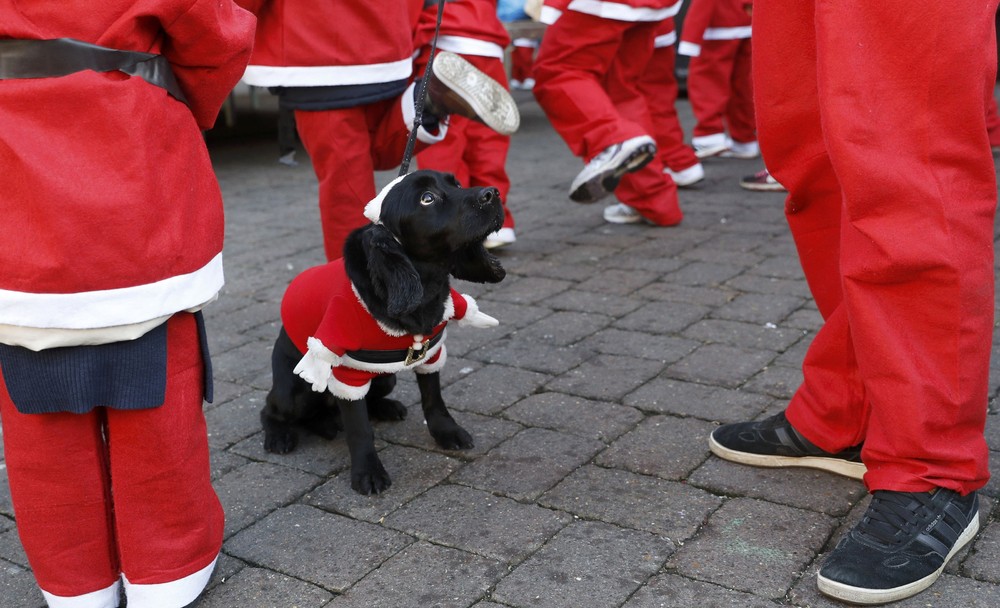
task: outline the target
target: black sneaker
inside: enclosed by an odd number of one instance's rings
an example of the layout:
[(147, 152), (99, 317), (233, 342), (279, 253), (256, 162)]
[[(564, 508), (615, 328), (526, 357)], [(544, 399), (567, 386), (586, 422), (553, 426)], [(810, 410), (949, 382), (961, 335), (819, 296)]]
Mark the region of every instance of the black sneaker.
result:
[(939, 488), (932, 492), (920, 493), (876, 491), (863, 519), (843, 538), (829, 555), (817, 577), (818, 589), (825, 594), (844, 601), (860, 604), (879, 604), (900, 600), (916, 594), (930, 586), (940, 575), (951, 558), (974, 537), (979, 528), (978, 499), (975, 491), (964, 497), (953, 491)]
[(826, 452), (816, 446), (795, 430), (783, 413), (755, 422), (727, 424), (714, 429), (709, 438), (709, 445), (712, 452), (721, 458), (743, 464), (766, 467), (803, 467), (819, 469), (856, 479), (862, 479), (867, 469), (860, 459), (861, 445), (856, 446), (837, 453)]
[(593, 203), (610, 194), (616, 189), (621, 179), (625, 174), (639, 170), (654, 159), (657, 149), (654, 139), (646, 134), (615, 144), (605, 149), (588, 162), (571, 184), (569, 199), (579, 203)]

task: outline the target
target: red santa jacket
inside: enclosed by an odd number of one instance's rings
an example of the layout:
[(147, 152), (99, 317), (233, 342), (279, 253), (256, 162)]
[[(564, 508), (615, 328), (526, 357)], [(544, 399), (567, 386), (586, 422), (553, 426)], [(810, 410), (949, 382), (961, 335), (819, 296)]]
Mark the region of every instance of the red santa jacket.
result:
[[(429, 335), (412, 335), (381, 324), (369, 314), (345, 271), (343, 258), (305, 270), (291, 282), (282, 300), (281, 316), (284, 329), (293, 343), (304, 355), (294, 372), (309, 382), (317, 392), (328, 390), (337, 397), (353, 400), (363, 398), (374, 376), (413, 368), (422, 373), (436, 371), (444, 365), (446, 354), (444, 346), (445, 328), (450, 319), (458, 320), (460, 325), (487, 326), (496, 324), (496, 320), (480, 312), (474, 299), (452, 289), (441, 321)], [(390, 363), (370, 363), (351, 356), (351, 352), (360, 350), (405, 351), (412, 347), (416, 355), (426, 350), (418, 362), (408, 363), (402, 360)]]
[(699, 56), (704, 40), (737, 40), (751, 37), (751, 20), (746, 8), (747, 0), (692, 0), (683, 22), (678, 53), (690, 56)]
[(636, 22), (658, 21), (675, 16), (679, 11), (683, 0), (545, 0), (538, 20), (543, 23), (552, 24), (566, 10), (574, 11), (612, 20)]
[[(446, 0), (442, 17), (437, 48), (458, 54), (486, 56), (503, 60), (505, 48), (510, 44), (509, 34), (497, 16), (497, 0)], [(437, 17), (438, 3), (435, 1), (420, 14), (414, 37), (414, 47), (419, 48), (430, 43), (433, 37)]]
[(0, 80), (0, 167), (4, 167), (0, 197), (0, 327), (11, 329), (89, 330), (143, 323), (210, 302), (222, 286), (223, 205), (220, 192), (200, 130), (211, 127), (220, 107), (242, 73), (251, 49), (255, 17), (231, 2), (215, 0), (65, 0), (55, 11), (49, 2), (0, 3), (0, 39), (46, 39), (71, 38), (109, 48), (165, 55), (187, 99), (187, 105), (145, 80), (116, 71), (101, 73), (87, 70), (60, 77)]
[(423, 0), (270, 0), (259, 9), (254, 52), (243, 79), (250, 85), (293, 87), (355, 85), (393, 82), (409, 78), (412, 72), (413, 30), (416, 9), (422, 6)]

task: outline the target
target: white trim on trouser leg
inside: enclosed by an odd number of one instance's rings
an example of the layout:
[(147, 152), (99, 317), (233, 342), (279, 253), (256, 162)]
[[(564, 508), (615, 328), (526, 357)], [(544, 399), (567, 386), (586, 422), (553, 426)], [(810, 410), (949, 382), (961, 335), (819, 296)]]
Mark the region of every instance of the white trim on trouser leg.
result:
[[(415, 120), (416, 111), (414, 97), (414, 90), (417, 83), (411, 83), (402, 96), (401, 101), (401, 111), (404, 123), (409, 131), (411, 130)], [(447, 122), (444, 117), (439, 117), (439, 129), (437, 135), (431, 134), (422, 126), (418, 127), (417, 135), (417, 139), (422, 142), (428, 144), (433, 144), (444, 140), (447, 133)]]
[(43, 589), (41, 590), (49, 608), (117, 608), (119, 604), (119, 593), (121, 582), (117, 581), (110, 586), (97, 591), (76, 596), (58, 596), (48, 592)]
[(129, 605), (138, 608), (180, 608), (191, 603), (200, 595), (207, 585), (217, 561), (217, 557), (206, 567), (192, 574), (171, 582), (152, 584), (131, 584), (123, 574), (126, 597)]

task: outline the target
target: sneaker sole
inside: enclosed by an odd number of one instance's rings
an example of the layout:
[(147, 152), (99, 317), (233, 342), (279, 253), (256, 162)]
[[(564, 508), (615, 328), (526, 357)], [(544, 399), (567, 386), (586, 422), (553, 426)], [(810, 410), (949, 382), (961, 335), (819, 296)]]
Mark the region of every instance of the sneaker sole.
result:
[(823, 593), (831, 597), (847, 602), (864, 605), (880, 604), (898, 601), (913, 596), (931, 586), (939, 577), (952, 558), (956, 554), (975, 537), (979, 529), (979, 513), (977, 512), (974, 518), (960, 536), (942, 564), (936, 571), (925, 577), (909, 584), (890, 589), (868, 589), (851, 586), (831, 580), (817, 574), (817, 587)]
[(587, 204), (596, 202), (612, 193), (617, 187), (620, 181), (625, 174), (639, 170), (654, 159), (656, 152), (656, 144), (651, 142), (640, 145), (617, 167), (609, 170), (599, 176), (585, 182), (570, 193), (569, 198), (575, 202)]
[(854, 479), (861, 480), (866, 472), (866, 466), (861, 463), (854, 463), (837, 458), (815, 457), (806, 456), (802, 457), (795, 457), (763, 455), (737, 451), (725, 447), (716, 441), (710, 433), (709, 440), (709, 446), (712, 453), (721, 458), (729, 461), (752, 466), (775, 468), (784, 468), (797, 467), (817, 469)]
[(787, 190), (780, 184), (746, 184), (741, 182), (740, 186), (746, 190), (764, 192), (783, 192)]
[(520, 118), (517, 106), (510, 94), (500, 85), (481, 71), (452, 53), (442, 52), (435, 56), (433, 64), (434, 76), (449, 88), (458, 93), (482, 121), (493, 130), (505, 135), (513, 134), (519, 128)]
[(700, 150), (695, 149), (695, 156), (700, 159), (704, 159), (721, 155), (724, 152), (729, 150), (728, 146), (719, 144), (721, 145), (707, 147)]

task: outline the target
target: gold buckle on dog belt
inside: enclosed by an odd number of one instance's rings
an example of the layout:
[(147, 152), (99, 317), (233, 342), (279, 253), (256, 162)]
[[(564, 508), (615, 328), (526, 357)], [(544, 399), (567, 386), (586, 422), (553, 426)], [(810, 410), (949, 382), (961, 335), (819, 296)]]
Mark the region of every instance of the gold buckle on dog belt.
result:
[(363, 350), (347, 351), (345, 354), (356, 361), (373, 364), (403, 363), (406, 367), (422, 361), (428, 353), (441, 339), (444, 333), (443, 329), (428, 340), (421, 343), (421, 348), (417, 349), (412, 346), (407, 349), (389, 350)]
[(45, 40), (23, 39), (0, 39), (0, 80), (13, 79), (55, 78), (86, 70), (99, 72), (120, 71), (140, 78), (151, 84), (164, 89), (176, 99), (186, 104), (186, 99), (165, 57), (157, 54), (112, 49), (69, 38)]

